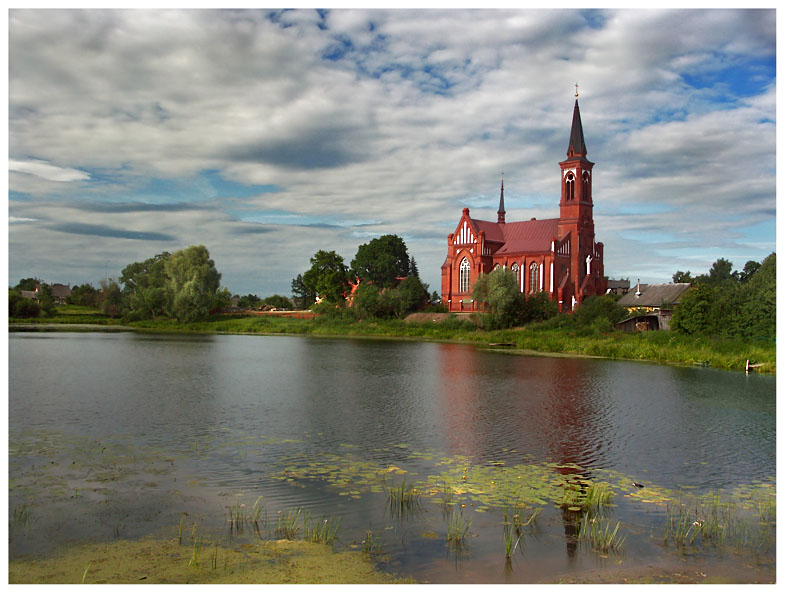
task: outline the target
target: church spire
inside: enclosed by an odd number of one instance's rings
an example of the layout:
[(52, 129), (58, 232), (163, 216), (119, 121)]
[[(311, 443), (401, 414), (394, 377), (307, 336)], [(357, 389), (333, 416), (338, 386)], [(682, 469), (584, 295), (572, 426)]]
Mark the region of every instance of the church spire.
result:
[(587, 153), (584, 138), (578, 102), (577, 84), (576, 86), (575, 101), (570, 139), (567, 154), (568, 158), (579, 157), (585, 157)]
[(506, 215), (504, 203), (504, 192), (503, 175), (503, 171), (502, 173), (501, 190), (499, 208), (497, 212), (498, 217), (496, 222), (500, 224), (505, 223), (505, 215)]

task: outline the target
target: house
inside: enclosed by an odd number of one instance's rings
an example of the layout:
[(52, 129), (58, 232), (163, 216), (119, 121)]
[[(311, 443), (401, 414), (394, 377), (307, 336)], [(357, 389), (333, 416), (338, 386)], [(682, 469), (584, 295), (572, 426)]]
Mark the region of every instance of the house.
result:
[(669, 330), (673, 310), (679, 303), (681, 297), (690, 286), (690, 283), (648, 284), (642, 284), (638, 280), (635, 291), (631, 291), (621, 297), (617, 304), (626, 307), (631, 316), (615, 325), (616, 329), (624, 331), (659, 330)]
[(592, 174), (594, 164), (586, 158), (587, 153), (576, 92), (567, 158), (559, 163), (561, 193), (558, 218), (507, 222), (504, 201), (504, 181), (502, 177), (499, 205), (496, 222), (472, 218), (469, 208), (464, 208), (455, 231), (447, 236), (448, 252), (442, 268), (442, 302), (452, 312), (477, 311), (477, 303), (473, 302), (472, 291), (477, 277), (499, 267), (509, 268), (515, 275), (522, 294), (544, 293), (557, 302), (560, 311), (571, 311), (588, 296), (605, 294), (608, 280), (604, 277), (603, 244), (595, 241), (593, 217)]
[(607, 293), (617, 295), (623, 295), (629, 292), (630, 287), (630, 283), (628, 279), (619, 280), (609, 279), (607, 283)]
[(67, 298), (70, 297), (71, 293), (70, 283), (66, 285), (55, 283), (50, 286), (50, 292), (55, 304), (60, 305), (66, 304)]

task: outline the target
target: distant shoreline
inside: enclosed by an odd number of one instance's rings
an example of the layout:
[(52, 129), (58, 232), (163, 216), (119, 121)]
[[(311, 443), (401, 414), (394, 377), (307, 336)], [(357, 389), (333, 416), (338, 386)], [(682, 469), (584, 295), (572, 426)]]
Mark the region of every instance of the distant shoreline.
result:
[(750, 344), (742, 341), (698, 338), (665, 332), (622, 333), (582, 335), (564, 330), (549, 330), (518, 328), (494, 331), (480, 331), (475, 328), (446, 323), (434, 317), (430, 322), (417, 318), (413, 322), (400, 320), (355, 322), (271, 316), (221, 316), (202, 322), (183, 324), (168, 319), (133, 323), (133, 325), (76, 323), (26, 323), (10, 322), (8, 332), (125, 332), (204, 335), (287, 335), (332, 338), (392, 339), (396, 340), (466, 344), (490, 351), (514, 355), (606, 359), (697, 367), (703, 367), (743, 372), (747, 359), (761, 365), (755, 373), (776, 375), (776, 345)]

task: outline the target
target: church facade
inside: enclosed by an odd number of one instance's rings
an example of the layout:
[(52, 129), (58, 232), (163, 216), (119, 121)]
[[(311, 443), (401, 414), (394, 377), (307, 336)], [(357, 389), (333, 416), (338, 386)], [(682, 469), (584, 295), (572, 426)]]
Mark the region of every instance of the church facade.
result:
[(480, 273), (487, 274), (497, 267), (508, 267), (515, 275), (521, 292), (528, 295), (545, 291), (558, 305), (560, 311), (571, 311), (590, 295), (605, 294), (608, 279), (604, 277), (603, 244), (595, 241), (593, 215), (592, 172), (594, 163), (588, 161), (578, 102), (576, 95), (567, 159), (561, 162), (559, 217), (550, 219), (507, 222), (504, 204), (504, 187), (503, 180), (496, 222), (473, 219), (466, 207), (454, 232), (448, 235), (448, 253), (442, 268), (442, 301), (451, 312), (478, 311), (478, 306), (472, 299), (473, 286)]

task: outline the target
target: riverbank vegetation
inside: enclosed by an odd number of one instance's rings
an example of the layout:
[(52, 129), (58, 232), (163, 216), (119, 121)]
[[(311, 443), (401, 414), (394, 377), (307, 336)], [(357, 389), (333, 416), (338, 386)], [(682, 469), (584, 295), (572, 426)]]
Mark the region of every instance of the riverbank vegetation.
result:
[[(88, 285), (73, 288), (70, 305), (54, 307), (43, 284), (40, 304), (21, 297), (20, 292), (36, 285), (36, 279), (26, 279), (9, 292), (9, 319), (10, 323), (122, 325), (141, 331), (379, 337), (446, 341), (484, 345), (503, 345), (510, 350), (706, 366), (723, 369), (744, 370), (748, 362), (763, 372), (776, 372), (776, 257), (774, 252), (760, 263), (749, 260), (741, 271), (733, 271), (732, 262), (719, 258), (708, 272), (693, 278), (690, 272), (675, 272), (673, 281), (693, 283), (672, 316), (672, 331), (628, 333), (614, 331), (614, 324), (631, 314), (610, 295), (587, 297), (573, 313), (560, 313), (545, 293), (523, 296), (510, 269), (500, 268), (478, 278), (473, 289), (474, 300), (481, 304), (482, 313), (449, 315), (418, 277), (416, 262), (409, 255), (404, 242), (396, 235), (387, 235), (360, 246), (349, 267), (336, 252), (318, 251), (311, 259), (311, 268), (292, 281), (293, 301), (317, 314), (311, 319), (299, 319), (292, 316), (259, 314), (255, 310), (225, 313), (232, 298), (228, 290), (219, 286), (220, 276), (204, 246), (193, 246), (173, 254), (163, 253), (123, 268), (119, 284), (109, 279), (98, 291)], [(286, 307), (288, 300), (278, 295), (263, 300), (249, 294), (237, 302)]]

